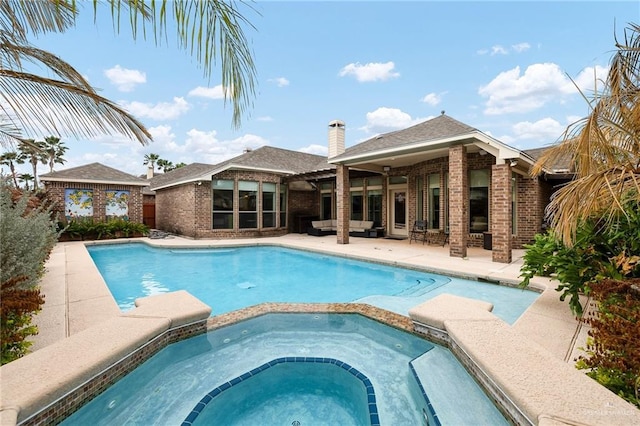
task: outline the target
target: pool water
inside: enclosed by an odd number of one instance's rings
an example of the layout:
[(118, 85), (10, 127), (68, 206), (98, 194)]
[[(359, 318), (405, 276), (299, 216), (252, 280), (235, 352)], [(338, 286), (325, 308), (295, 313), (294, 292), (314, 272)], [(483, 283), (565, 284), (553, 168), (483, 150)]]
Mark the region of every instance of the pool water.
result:
[(215, 315), (266, 302), (328, 303), (360, 301), (406, 315), (409, 308), (441, 293), (449, 293), (488, 301), (494, 304), (494, 313), (508, 323), (513, 323), (539, 295), (535, 292), (356, 260), (312, 252), (269, 246), (205, 249), (183, 249), (153, 248), (141, 243), (88, 246), (88, 250), (120, 308), (126, 310), (132, 309), (137, 298), (184, 289), (211, 307)]
[[(429, 424), (481, 425), (508, 425), (505, 419), (450, 351), (421, 338), (356, 314), (267, 314), (169, 345), (64, 421), (62, 425), (182, 425), (198, 402), (212, 390), (275, 359), (293, 357), (319, 357), (337, 359), (352, 366), (368, 378), (374, 390), (380, 425), (425, 425), (424, 415), (428, 412)], [(334, 389), (321, 376), (331, 382), (340, 378), (327, 374), (326, 370), (307, 371), (300, 374), (315, 376), (306, 383), (282, 376), (260, 378), (261, 372), (254, 379), (264, 380), (267, 387), (276, 382), (295, 388), (296, 392), (287, 392), (282, 389), (257, 396), (241, 388), (242, 382), (221, 393), (220, 398), (237, 386), (238, 391), (228, 394), (222, 405), (230, 412), (246, 398), (252, 398), (266, 409), (237, 416), (213, 411), (209, 414), (221, 423), (195, 420), (194, 424), (240, 425), (244, 424), (287, 425), (299, 420), (300, 426), (337, 424), (320, 409), (315, 413), (303, 402), (313, 388), (326, 397), (328, 389), (339, 394), (338, 398), (328, 398), (331, 404), (338, 404), (342, 413), (340, 424), (361, 424), (362, 414), (350, 403), (340, 403), (343, 398), (358, 401), (352, 390)], [(423, 397), (411, 366), (416, 370), (429, 401)], [(278, 405), (282, 395), (283, 410), (268, 410), (271, 404)], [(209, 417), (205, 408), (203, 420)], [(251, 378), (244, 385), (251, 386)]]

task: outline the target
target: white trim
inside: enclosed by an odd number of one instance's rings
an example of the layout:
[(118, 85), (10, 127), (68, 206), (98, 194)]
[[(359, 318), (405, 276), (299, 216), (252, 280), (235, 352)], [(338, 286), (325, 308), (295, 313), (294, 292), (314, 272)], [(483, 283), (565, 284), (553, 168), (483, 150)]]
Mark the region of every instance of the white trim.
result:
[(147, 182), (141, 182), (119, 181), (100, 180), (90, 179), (64, 178), (40, 178), (40, 182), (58, 182), (81, 183), (98, 184), (119, 185), (140, 186), (142, 187), (151, 185)]

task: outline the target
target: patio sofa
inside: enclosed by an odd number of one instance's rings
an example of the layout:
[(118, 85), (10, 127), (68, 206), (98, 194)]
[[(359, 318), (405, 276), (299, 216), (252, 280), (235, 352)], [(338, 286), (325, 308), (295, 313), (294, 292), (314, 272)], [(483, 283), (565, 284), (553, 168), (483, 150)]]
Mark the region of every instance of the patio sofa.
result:
[[(333, 235), (337, 234), (337, 220), (321, 220), (319, 221), (312, 221), (311, 225), (308, 229), (307, 233), (314, 236)], [(369, 232), (373, 226), (373, 221), (359, 221), (351, 220), (349, 223), (349, 235), (359, 237), (370, 237)]]

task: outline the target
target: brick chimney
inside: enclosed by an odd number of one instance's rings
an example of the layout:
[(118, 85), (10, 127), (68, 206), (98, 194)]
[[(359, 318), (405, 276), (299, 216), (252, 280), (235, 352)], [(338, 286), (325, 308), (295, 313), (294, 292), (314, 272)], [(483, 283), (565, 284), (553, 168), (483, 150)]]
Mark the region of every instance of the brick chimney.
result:
[(334, 120), (329, 123), (328, 148), (328, 159), (344, 153), (345, 149), (345, 122), (338, 120)]

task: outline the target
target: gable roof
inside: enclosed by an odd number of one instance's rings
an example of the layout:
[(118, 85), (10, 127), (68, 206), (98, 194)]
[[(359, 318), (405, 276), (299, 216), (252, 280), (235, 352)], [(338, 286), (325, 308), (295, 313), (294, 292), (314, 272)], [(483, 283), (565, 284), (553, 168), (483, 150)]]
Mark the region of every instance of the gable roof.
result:
[(324, 163), (324, 167), (329, 168), (326, 157), (306, 153), (268, 146), (264, 146), (254, 150), (248, 151), (238, 156), (215, 165), (196, 163), (180, 168), (151, 179), (151, 189), (156, 190), (186, 183), (210, 180), (212, 176), (227, 170), (245, 170), (260, 171), (283, 175), (290, 175), (308, 172), (315, 169)]
[(81, 166), (39, 175), (40, 181), (61, 182), (96, 183), (107, 184), (117, 184), (137, 186), (146, 186), (150, 184), (147, 180), (138, 177), (107, 166), (97, 162)]
[(331, 158), (327, 161), (334, 164), (381, 166), (382, 164), (393, 165), (389, 160), (408, 162), (415, 162), (418, 156), (436, 156), (445, 155), (449, 147), (462, 144), (472, 147), (476, 152), (482, 149), (499, 159), (521, 159), (528, 163), (532, 163), (530, 156), (525, 153), (507, 145), (473, 127), (456, 120), (442, 113), (441, 115), (408, 128), (379, 135), (347, 149), (344, 153)]

